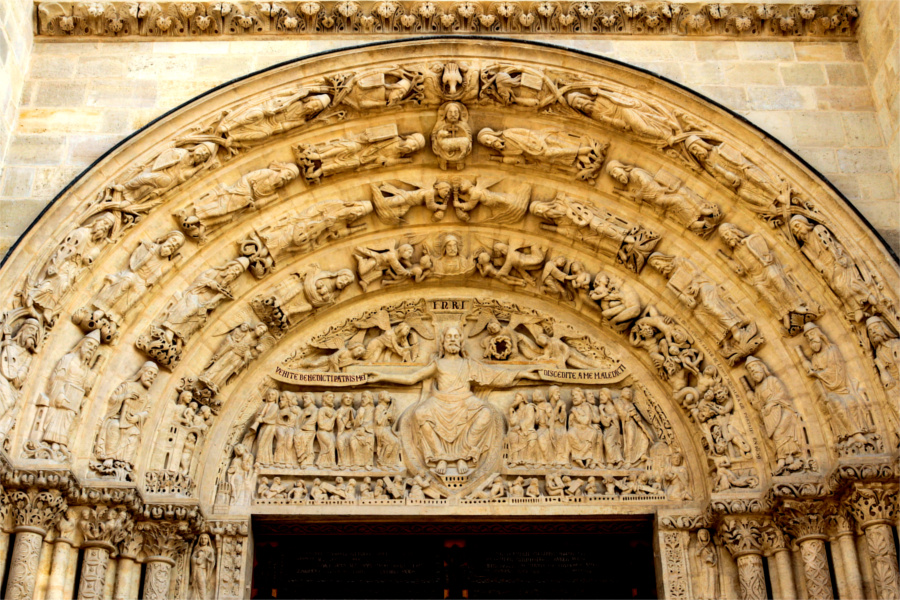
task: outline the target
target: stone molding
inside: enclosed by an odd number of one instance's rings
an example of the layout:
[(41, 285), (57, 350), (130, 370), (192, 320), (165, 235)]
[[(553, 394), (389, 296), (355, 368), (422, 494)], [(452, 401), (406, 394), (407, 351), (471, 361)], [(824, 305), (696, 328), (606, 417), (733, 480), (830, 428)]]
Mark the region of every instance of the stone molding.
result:
[(621, 36), (647, 38), (661, 38), (812, 39), (844, 39), (854, 37), (860, 9), (856, 4), (756, 4), (605, 2), (437, 2), (403, 1), (362, 2), (329, 0), (321, 2), (290, 2), (266, 3), (161, 2), (140, 4), (121, 2), (37, 2), (36, 36), (67, 38), (101, 37), (122, 39), (141, 38), (185, 38), (326, 36), (341, 35), (378, 35), (409, 36), (436, 34), (532, 35), (549, 36)]

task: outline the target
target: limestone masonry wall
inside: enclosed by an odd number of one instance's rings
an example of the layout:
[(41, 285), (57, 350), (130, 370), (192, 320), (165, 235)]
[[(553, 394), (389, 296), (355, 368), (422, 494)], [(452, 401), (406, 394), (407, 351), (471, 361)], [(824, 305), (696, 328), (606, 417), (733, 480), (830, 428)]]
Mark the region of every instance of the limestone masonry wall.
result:
[[(857, 42), (790, 42), (786, 41), (570, 39), (555, 35), (551, 42), (638, 65), (683, 84), (727, 106), (782, 141), (832, 181), (860, 210), (896, 250), (900, 247), (900, 205), (897, 201), (897, 82), (896, 51), (896, 32), (891, 45), (881, 38), (865, 44), (869, 75)], [(355, 39), (146, 42), (85, 42), (35, 41), (34, 48), (0, 182), (0, 254), (5, 251), (64, 185), (119, 140), (166, 111), (220, 83), (288, 59), (378, 39), (372, 35)], [(888, 151), (888, 135), (895, 151)], [(878, 107), (884, 108), (880, 124)]]
[[(4, 157), (7, 144), (14, 130), (22, 91), (26, 79), (33, 42), (32, 27), (32, 0), (1, 0), (0, 5), (0, 170), (5, 163)], [(4, 217), (6, 213), (0, 212)]]

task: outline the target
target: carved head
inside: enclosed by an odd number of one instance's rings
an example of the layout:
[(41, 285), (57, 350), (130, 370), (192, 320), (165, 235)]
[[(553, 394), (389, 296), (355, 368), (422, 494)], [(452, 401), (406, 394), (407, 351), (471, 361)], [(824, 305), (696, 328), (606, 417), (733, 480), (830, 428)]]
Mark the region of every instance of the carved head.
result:
[(361, 359), (365, 356), (366, 350), (365, 346), (359, 342), (353, 342), (348, 348), (351, 356), (355, 359)]
[(796, 215), (791, 218), (789, 225), (791, 232), (796, 239), (805, 242), (813, 228), (812, 224), (807, 219), (801, 215)]
[(260, 323), (255, 327), (254, 332), (257, 338), (264, 336), (268, 331), (268, 327), (264, 324)]
[(378, 393), (378, 401), (379, 405), (388, 404), (391, 402), (390, 394), (387, 391), (383, 390)]
[(32, 353), (36, 351), (39, 340), (41, 328), (39, 322), (33, 318), (28, 318), (23, 323), (16, 334), (14, 339), (16, 344)]
[(441, 347), (443, 355), (457, 355), (461, 353), (463, 340), (460, 330), (456, 326), (445, 329), (441, 339)]
[(625, 387), (620, 391), (621, 398), (629, 402), (633, 400), (634, 394), (633, 388), (629, 387)]
[(445, 113), (445, 120), (451, 123), (458, 123), (461, 119), (461, 111), (459, 107), (456, 103), (452, 103), (447, 106)]
[(314, 405), (315, 401), (314, 395), (310, 392), (306, 392), (301, 395), (304, 408)]
[(198, 545), (202, 547), (206, 547), (211, 545), (211, 540), (209, 534), (204, 533), (199, 536)]
[(607, 163), (606, 169), (607, 173), (614, 179), (623, 185), (627, 185), (630, 179), (629, 174), (630, 169), (624, 164), (616, 160), (612, 160)]
[(484, 128), (479, 133), (477, 137), (478, 142), (485, 146), (501, 152), (505, 149), (505, 143), (501, 136), (502, 133), (489, 128)]
[(152, 361), (147, 361), (140, 368), (135, 378), (144, 388), (149, 389), (154, 382), (159, 372), (158, 366)]
[(758, 384), (765, 380), (769, 373), (767, 366), (760, 360), (755, 357), (749, 356), (746, 362), (746, 367), (749, 374), (754, 383)]
[(116, 224), (116, 218), (111, 212), (103, 212), (90, 224), (91, 240), (96, 243), (106, 238), (110, 235)]
[(696, 157), (698, 160), (703, 161), (708, 159), (710, 146), (697, 136), (689, 136), (686, 140), (685, 145), (689, 153)]
[(436, 193), (439, 197), (443, 199), (447, 199), (450, 195), (452, 191), (452, 187), (450, 183), (446, 181), (437, 181), (433, 186)]
[(207, 142), (208, 143), (203, 143), (196, 146), (191, 150), (191, 161), (194, 166), (206, 162), (211, 158), (213, 145)]
[(403, 244), (398, 247), (398, 255), (401, 259), (408, 260), (412, 258), (414, 251), (413, 246), (409, 244)]
[(425, 137), (420, 133), (415, 133), (405, 137), (401, 143), (401, 150), (406, 154), (411, 154), (425, 147)]
[(445, 240), (442, 251), (442, 256), (447, 256), (454, 257), (459, 255), (460, 245), (459, 238), (454, 235), (448, 235)]
[(372, 406), (374, 403), (374, 399), (373, 395), (371, 391), (366, 390), (362, 392), (361, 397), (361, 406)]
[(549, 397), (552, 402), (557, 402), (561, 400), (561, 387), (553, 385), (549, 389)]
[(718, 231), (723, 240), (731, 247), (736, 247), (746, 235), (745, 233), (732, 224), (728, 223), (723, 223), (719, 226)]
[(572, 390), (571, 398), (572, 396), (572, 402), (574, 406), (578, 406), (585, 402), (584, 392), (580, 389), (577, 388)]
[(815, 323), (811, 322), (806, 324), (804, 327), (804, 336), (808, 342), (813, 352), (817, 353), (821, 351), (825, 345), (829, 342), (822, 332)]
[(322, 396), (322, 406), (333, 407), (334, 405), (334, 392), (325, 392)]
[(710, 534), (709, 530), (705, 529), (699, 529), (697, 532), (697, 538), (701, 545), (705, 546), (709, 544), (711, 540)]
[(606, 404), (612, 402), (612, 396), (610, 390), (606, 388), (601, 388), (598, 393), (599, 402), (602, 404)]
[(489, 322), (486, 328), (488, 333), (492, 335), (498, 335), (502, 329), (501, 325), (498, 321), (494, 319)]
[(335, 286), (338, 290), (342, 290), (354, 282), (354, 277), (353, 272), (348, 269), (342, 269), (337, 272), (335, 282)]
[(83, 337), (78, 347), (81, 360), (86, 363), (91, 361), (93, 356), (100, 344), (99, 337), (96, 330)]
[(541, 390), (537, 390), (533, 392), (532, 399), (534, 403), (539, 404), (548, 402), (546, 394)]
[(173, 230), (155, 241), (159, 246), (157, 251), (159, 256), (164, 257), (172, 257), (182, 247), (185, 242), (184, 234)]
[(352, 394), (348, 393), (344, 393), (341, 397), (341, 406), (346, 407), (352, 406), (353, 398)]
[(883, 343), (896, 337), (889, 329), (881, 317), (874, 316), (867, 319), (866, 326), (867, 333), (871, 344), (876, 348)]

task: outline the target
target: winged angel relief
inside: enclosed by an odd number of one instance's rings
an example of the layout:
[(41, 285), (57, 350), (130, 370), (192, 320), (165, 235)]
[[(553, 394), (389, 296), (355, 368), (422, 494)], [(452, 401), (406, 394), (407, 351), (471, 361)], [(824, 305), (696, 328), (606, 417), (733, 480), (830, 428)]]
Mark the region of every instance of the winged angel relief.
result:
[[(505, 390), (573, 377), (575, 372), (582, 373), (584, 380), (601, 380), (604, 373), (624, 374), (624, 369), (606, 350), (572, 328), (531, 310), (495, 301), (462, 300), (466, 312), (442, 312), (436, 308), (441, 302), (420, 300), (381, 308), (331, 328), (294, 353), (276, 373), (284, 381), (302, 385), (360, 385), (374, 393), (384, 385), (400, 388), (399, 394), (411, 397), (393, 427), (401, 443), (402, 456), (410, 475), (428, 478), (446, 494), (452, 481), (469, 490), (501, 468), (505, 428)], [(329, 376), (324, 372), (343, 372), (347, 375)]]

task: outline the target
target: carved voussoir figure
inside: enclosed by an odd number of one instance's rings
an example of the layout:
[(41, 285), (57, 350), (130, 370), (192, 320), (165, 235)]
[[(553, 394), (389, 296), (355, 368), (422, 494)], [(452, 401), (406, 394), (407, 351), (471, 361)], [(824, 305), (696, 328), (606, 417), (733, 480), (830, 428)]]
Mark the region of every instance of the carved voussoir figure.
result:
[(149, 414), (148, 407), (148, 392), (158, 374), (158, 367), (154, 362), (149, 361), (144, 363), (133, 377), (123, 382), (115, 389), (108, 402), (108, 408), (95, 443), (94, 456), (98, 462), (90, 462), (90, 468), (102, 476), (112, 477), (122, 481), (132, 481), (132, 473), (140, 436)]
[(109, 343), (116, 338), (118, 326), (122, 323), (124, 316), (160, 278), (173, 268), (181, 256), (178, 252), (186, 240), (180, 232), (172, 231), (157, 238), (151, 243), (144, 241), (131, 253), (127, 268), (114, 274), (105, 276), (102, 286), (87, 305), (73, 314), (72, 321), (88, 331), (99, 329), (104, 342)]
[(97, 351), (100, 345), (100, 332), (93, 331), (82, 338), (73, 349), (59, 360), (50, 375), (46, 393), (41, 393), (35, 401), (37, 409), (29, 436), (29, 440), (25, 443), (24, 452), (25, 457), (48, 459), (61, 462), (70, 458), (69, 442), (74, 422), (81, 410), (83, 402), (95, 383), (98, 366), (101, 356)]
[(464, 105), (456, 102), (450, 102), (440, 107), (438, 111), (438, 119), (431, 133), (431, 141), (432, 149), (439, 158), (440, 167), (445, 170), (449, 167), (454, 167), (461, 171), (465, 166), (464, 160), (472, 151), (472, 129), (468, 122), (468, 111)]
[(20, 391), (26, 380), (34, 357), (38, 350), (44, 334), (40, 321), (21, 308), (4, 313), (0, 319), (0, 371), (0, 439), (4, 439), (15, 424), (19, 411)]
[(335, 272), (322, 270), (317, 264), (311, 264), (302, 272), (293, 274), (275, 288), (272, 294), (266, 297), (259, 296), (251, 301), (251, 306), (259, 318), (274, 331), (283, 331), (305, 318), (312, 312), (320, 308), (334, 304), (343, 290), (357, 280), (350, 269), (341, 269)]
[(167, 368), (172, 368), (180, 361), (183, 348), (189, 339), (206, 324), (209, 315), (224, 301), (234, 299), (230, 285), (249, 267), (249, 260), (243, 256), (219, 266), (203, 271), (186, 290), (177, 294), (168, 304), (161, 317), (156, 320), (148, 332), (140, 337), (136, 343), (137, 347), (150, 356), (159, 364)]
[(846, 362), (838, 346), (831, 342), (815, 323), (807, 323), (804, 328), (804, 336), (811, 352), (809, 358), (801, 347), (795, 348), (808, 375), (816, 381), (816, 388), (828, 422), (836, 439), (838, 452), (842, 455), (852, 454), (879, 453), (882, 449), (881, 437), (875, 432), (875, 424), (869, 408), (867, 396), (857, 380), (849, 376)]
[(764, 237), (757, 233), (748, 234), (728, 222), (719, 225), (719, 235), (732, 250), (731, 256), (719, 252), (736, 273), (750, 283), (773, 308), (790, 334), (795, 335), (801, 331), (804, 324), (816, 320), (825, 311), (806, 294), (796, 282), (789, 277), (783, 265), (773, 253)]
[[(432, 213), (432, 221), (439, 221), (443, 219), (450, 204), (454, 197), (454, 187), (447, 181), (436, 180), (431, 184), (419, 185), (408, 182), (388, 182), (371, 185), (372, 201), (376, 215), (385, 223), (391, 225), (399, 225), (405, 222), (405, 216), (412, 207), (423, 206)], [(415, 189), (406, 189), (408, 186)]]
[(361, 112), (402, 106), (406, 104), (420, 104), (423, 99), (423, 74), (417, 66), (410, 69), (401, 67), (335, 75), (328, 78), (334, 89), (334, 108), (345, 106)]
[(772, 374), (766, 364), (751, 355), (744, 364), (750, 379), (741, 378), (753, 406), (759, 411), (766, 433), (774, 445), (776, 463), (773, 475), (814, 469), (815, 465), (809, 457), (808, 438), (802, 417), (796, 409), (784, 384)]
[(894, 309), (893, 303), (878, 288), (870, 272), (862, 266), (858, 262), (824, 225), (812, 222), (804, 216), (796, 215), (790, 219), (790, 230), (802, 253), (824, 278), (827, 284), (844, 305), (847, 316), (851, 321), (858, 322), (869, 316), (876, 314), (892, 314)]
[(703, 238), (710, 236), (723, 217), (721, 209), (717, 204), (704, 200), (701, 196), (672, 177), (665, 181), (660, 178), (666, 173), (660, 172), (655, 176), (643, 169), (614, 160), (610, 160), (606, 167), (607, 173), (625, 187), (625, 191), (614, 189), (614, 193), (629, 200), (648, 203), (664, 218), (668, 218)]
[(579, 180), (595, 183), (606, 156), (609, 143), (599, 142), (588, 137), (557, 130), (537, 131), (521, 128), (513, 128), (502, 130), (484, 128), (478, 134), (477, 139), (480, 144), (498, 153), (493, 159), (506, 164), (538, 164), (553, 168), (558, 168), (570, 173)]
[(119, 198), (128, 205), (154, 206), (160, 203), (159, 197), (175, 187), (185, 182), (201, 171), (213, 168), (218, 164), (216, 159), (217, 145), (222, 140), (196, 143), (185, 140), (182, 146), (170, 148), (162, 152), (149, 163), (138, 168), (123, 181), (109, 187), (104, 197), (114, 201)]
[(529, 209), (531, 213), (542, 220), (541, 228), (558, 233), (568, 238), (578, 240), (587, 245), (616, 258), (617, 262), (634, 272), (639, 273), (661, 237), (658, 233), (629, 222), (610, 213), (593, 207), (563, 194), (557, 194), (553, 199), (545, 201), (533, 201)]
[(531, 187), (527, 185), (520, 185), (506, 193), (488, 189), (500, 182), (496, 180), (486, 181), (482, 178), (472, 181), (460, 178), (454, 180), (457, 196), (453, 203), (457, 217), (464, 222), (468, 222), (472, 211), (481, 205), (490, 211), (490, 222), (498, 224), (519, 224), (528, 212), (531, 195)]
[(642, 141), (661, 148), (673, 144), (678, 134), (683, 130), (676, 117), (659, 103), (651, 101), (646, 101), (625, 93), (597, 85), (589, 88), (589, 93), (575, 91), (565, 94), (565, 100), (571, 108), (609, 127), (630, 133)]
[(893, 331), (881, 317), (873, 316), (866, 320), (866, 328), (868, 340), (873, 354), (880, 380), (885, 389), (895, 389), (900, 381), (900, 339), (895, 331)]
[(400, 135), (395, 125), (367, 129), (363, 134), (315, 145), (298, 144), (292, 147), (296, 159), (301, 168), (304, 178), (310, 183), (319, 183), (322, 177), (363, 169), (388, 167), (412, 162), (410, 156), (425, 147), (425, 137), (419, 133)]
[(316, 204), (300, 214), (292, 212), (282, 216), (274, 223), (261, 227), (255, 235), (241, 243), (241, 253), (251, 260), (250, 271), (258, 278), (265, 276), (285, 261), (299, 254), (310, 253), (328, 242), (344, 238), (368, 228), (368, 224), (359, 222), (366, 216), (373, 212), (373, 203), (369, 201), (333, 200)]
[(189, 236), (201, 242), (205, 242), (209, 232), (227, 223), (232, 222), (235, 217), (247, 210), (257, 210), (266, 205), (275, 202), (278, 198), (278, 190), (299, 176), (300, 170), (297, 165), (287, 162), (273, 162), (267, 168), (253, 171), (243, 176), (232, 186), (218, 186), (185, 209), (174, 214), (180, 225)]
[(85, 270), (90, 268), (104, 246), (112, 240), (120, 224), (118, 217), (111, 211), (103, 211), (87, 220), (81, 225), (72, 230), (53, 252), (45, 264), (35, 268), (29, 275), (23, 290), (20, 295), (24, 306), (37, 311), (46, 326), (52, 326), (56, 321), (59, 304)]
[(268, 327), (264, 324), (253, 325), (246, 322), (235, 327), (229, 331), (209, 361), (207, 366), (198, 378), (214, 395), (218, 394), (227, 383), (244, 369), (261, 354), (274, 345), (274, 337), (268, 333)]
[(680, 301), (692, 309), (699, 320), (714, 333), (719, 345), (719, 351), (733, 366), (751, 354), (765, 341), (756, 324), (741, 313), (733, 304), (722, 297), (718, 286), (689, 259), (664, 254), (656, 252), (649, 257), (648, 263), (668, 279), (667, 287), (675, 292)]
[(241, 107), (224, 113), (220, 121), (216, 126), (215, 132), (225, 138), (227, 147), (235, 155), (239, 150), (253, 146), (270, 138), (275, 135), (295, 129), (307, 123), (323, 112), (331, 103), (331, 97), (325, 92), (329, 91), (328, 86), (317, 86), (305, 87), (301, 86), (296, 89), (280, 92), (263, 102), (246, 107)]

